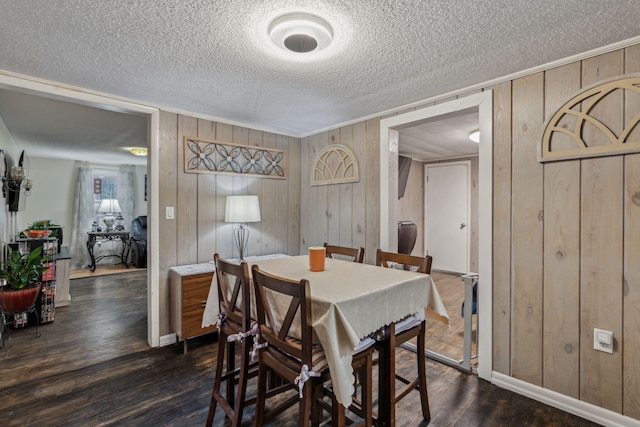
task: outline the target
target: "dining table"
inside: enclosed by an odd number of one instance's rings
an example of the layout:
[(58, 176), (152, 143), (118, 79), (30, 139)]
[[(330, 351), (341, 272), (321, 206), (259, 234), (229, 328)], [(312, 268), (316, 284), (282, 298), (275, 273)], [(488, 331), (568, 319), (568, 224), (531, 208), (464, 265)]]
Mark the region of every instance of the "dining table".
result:
[[(423, 320), (426, 316), (448, 323), (449, 317), (435, 285), (430, 275), (397, 268), (386, 268), (337, 259), (326, 258), (324, 271), (310, 271), (308, 255), (256, 258), (247, 261), (250, 266), (257, 264), (262, 271), (292, 280), (308, 279), (310, 284), (311, 316), (313, 330), (325, 352), (334, 392), (339, 403), (347, 407), (351, 404), (354, 390), (354, 377), (351, 365), (353, 355), (361, 340), (377, 332), (378, 339), (390, 336), (394, 331), (395, 323), (412, 314)], [(379, 389), (377, 425), (389, 426), (395, 424), (395, 412), (388, 393), (395, 389), (395, 362), (392, 349), (385, 346), (383, 341), (379, 351)], [(214, 273), (201, 325), (205, 327), (216, 323), (218, 315), (217, 279)]]

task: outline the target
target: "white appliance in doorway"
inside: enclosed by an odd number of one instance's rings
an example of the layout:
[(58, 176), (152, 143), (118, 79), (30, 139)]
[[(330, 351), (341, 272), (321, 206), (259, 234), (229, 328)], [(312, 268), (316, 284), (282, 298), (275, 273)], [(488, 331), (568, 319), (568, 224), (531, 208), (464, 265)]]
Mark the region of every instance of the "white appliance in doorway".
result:
[(470, 161), (435, 163), (425, 165), (425, 243), (427, 254), (433, 257), (432, 269), (464, 274), (469, 273), (470, 247)]

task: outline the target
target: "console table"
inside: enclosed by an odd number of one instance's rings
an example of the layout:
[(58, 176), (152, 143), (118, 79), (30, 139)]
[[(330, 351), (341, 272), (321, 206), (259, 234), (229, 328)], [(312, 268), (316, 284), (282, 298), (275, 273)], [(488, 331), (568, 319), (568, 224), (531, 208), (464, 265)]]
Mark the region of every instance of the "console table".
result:
[[(100, 232), (87, 232), (88, 237), (87, 242), (87, 247), (91, 261), (91, 271), (94, 272), (96, 268), (96, 262), (106, 257), (116, 257), (120, 259), (122, 264), (129, 268), (128, 258), (130, 249), (130, 232), (126, 231), (102, 231)], [(120, 254), (115, 254), (101, 255), (96, 258), (94, 254), (94, 245), (99, 242), (114, 241), (122, 241), (122, 250)]]

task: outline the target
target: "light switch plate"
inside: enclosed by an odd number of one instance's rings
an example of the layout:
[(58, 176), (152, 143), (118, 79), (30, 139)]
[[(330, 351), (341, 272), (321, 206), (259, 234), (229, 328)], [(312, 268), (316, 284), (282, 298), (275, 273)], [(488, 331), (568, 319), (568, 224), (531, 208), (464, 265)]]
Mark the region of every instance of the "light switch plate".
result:
[(602, 330), (594, 327), (593, 338), (594, 336), (594, 349), (600, 351), (601, 351), (613, 354), (613, 332), (609, 331)]
[(166, 219), (170, 220), (174, 219), (174, 207), (172, 206), (167, 206), (166, 209)]

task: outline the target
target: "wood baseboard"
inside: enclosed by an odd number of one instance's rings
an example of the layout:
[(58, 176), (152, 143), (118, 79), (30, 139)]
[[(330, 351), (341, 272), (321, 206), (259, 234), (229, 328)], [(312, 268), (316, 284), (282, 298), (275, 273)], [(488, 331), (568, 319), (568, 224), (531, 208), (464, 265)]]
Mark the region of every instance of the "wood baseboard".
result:
[(128, 268), (121, 264), (115, 265), (98, 265), (95, 272), (91, 272), (90, 268), (75, 269), (71, 269), (70, 274), (70, 280), (81, 278), (102, 276), (103, 275), (116, 274), (129, 272), (142, 271), (146, 271), (146, 268), (138, 268), (134, 266), (131, 266)]

